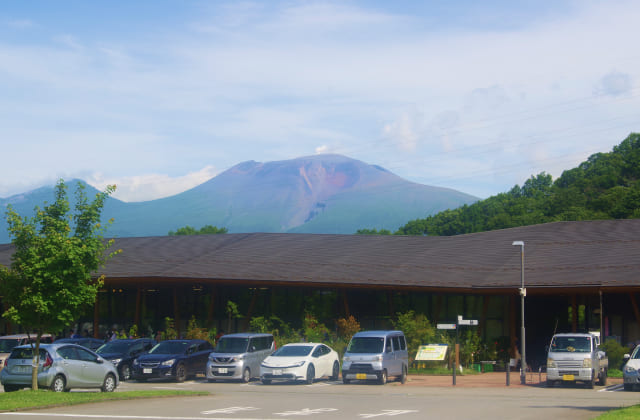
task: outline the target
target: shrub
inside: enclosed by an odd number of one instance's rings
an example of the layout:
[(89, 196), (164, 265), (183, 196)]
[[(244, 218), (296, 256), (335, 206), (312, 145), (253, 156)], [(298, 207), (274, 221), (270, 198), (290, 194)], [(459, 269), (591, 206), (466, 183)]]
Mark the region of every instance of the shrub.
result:
[(339, 338), (348, 343), (353, 335), (361, 329), (359, 322), (351, 315), (347, 318), (341, 318), (336, 321), (337, 325), (337, 333)]
[(608, 358), (609, 364), (609, 369), (621, 369), (624, 363), (624, 354), (630, 353), (630, 349), (628, 347), (620, 345), (614, 338), (610, 338), (605, 340), (606, 341), (600, 345), (601, 349), (606, 352)]
[(397, 319), (392, 322), (396, 329), (403, 331), (407, 340), (410, 363), (412, 363), (418, 350), (420, 345), (433, 342), (436, 337), (436, 330), (424, 314), (417, 314), (412, 310), (402, 313), (397, 313)]

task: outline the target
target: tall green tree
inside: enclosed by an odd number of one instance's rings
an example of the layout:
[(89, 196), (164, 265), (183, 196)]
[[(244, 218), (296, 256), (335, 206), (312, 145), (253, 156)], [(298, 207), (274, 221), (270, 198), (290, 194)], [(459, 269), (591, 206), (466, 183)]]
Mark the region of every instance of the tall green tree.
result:
[[(97, 194), (93, 201), (87, 200), (84, 184), (78, 184), (75, 203), (75, 213), (71, 214), (66, 185), (61, 179), (55, 187), (55, 201), (51, 204), (45, 203), (44, 208), (35, 207), (35, 216), (22, 218), (10, 205), (6, 213), (8, 228), (15, 248), (10, 267), (0, 266), (0, 291), (3, 295), (3, 302), (6, 309), (2, 316), (12, 322), (20, 325), (27, 331), (36, 335), (34, 357), (38, 363), (40, 340), (43, 333), (60, 331), (72, 324), (86, 307), (94, 303), (99, 289), (103, 284), (103, 277), (95, 277), (96, 272), (117, 252), (107, 252), (114, 240), (105, 240), (103, 236), (106, 227), (100, 223), (100, 217), (106, 199), (115, 190), (115, 186), (108, 186), (104, 192)], [(37, 367), (32, 372), (32, 388), (37, 389)]]

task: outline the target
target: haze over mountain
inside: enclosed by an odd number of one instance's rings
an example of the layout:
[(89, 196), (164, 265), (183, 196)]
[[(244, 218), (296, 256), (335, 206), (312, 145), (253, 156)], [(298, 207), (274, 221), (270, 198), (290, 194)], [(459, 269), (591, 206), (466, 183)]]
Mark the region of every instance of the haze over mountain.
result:
[[(105, 219), (114, 218), (116, 222), (108, 229), (108, 235), (119, 237), (165, 235), (170, 231), (187, 225), (197, 228), (207, 225), (227, 228), (230, 233), (243, 232), (282, 232), (351, 234), (362, 228), (395, 230), (410, 220), (475, 202), (477, 198), (455, 190), (418, 184), (407, 181), (380, 167), (339, 155), (316, 155), (289, 160), (263, 163), (252, 161), (240, 163), (197, 187), (167, 198), (149, 201), (128, 203), (112, 198), (108, 199), (103, 214)], [(34, 207), (53, 200), (53, 185), (0, 200), (0, 209), (10, 203), (22, 216), (32, 216)], [(4, 218), (0, 224), (0, 243), (10, 242)], [(69, 181), (69, 198), (73, 199), (77, 181)], [(87, 196), (92, 197), (97, 190), (87, 185)]]

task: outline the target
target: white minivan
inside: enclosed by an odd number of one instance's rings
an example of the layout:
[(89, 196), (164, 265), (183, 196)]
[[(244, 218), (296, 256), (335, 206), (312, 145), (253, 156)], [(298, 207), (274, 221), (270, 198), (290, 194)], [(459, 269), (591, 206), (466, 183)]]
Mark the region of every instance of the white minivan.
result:
[(343, 383), (347, 384), (352, 380), (375, 380), (380, 384), (384, 385), (389, 377), (396, 377), (402, 384), (406, 382), (408, 367), (408, 354), (405, 336), (402, 331), (394, 330), (390, 331), (365, 331), (356, 333), (352, 338), (343, 357), (342, 372)]
[(221, 336), (215, 349), (209, 356), (206, 368), (206, 377), (210, 383), (219, 380), (240, 380), (246, 383), (253, 378), (260, 378), (260, 366), (263, 360), (274, 352), (275, 346), (274, 338), (272, 334), (260, 333), (237, 333)]

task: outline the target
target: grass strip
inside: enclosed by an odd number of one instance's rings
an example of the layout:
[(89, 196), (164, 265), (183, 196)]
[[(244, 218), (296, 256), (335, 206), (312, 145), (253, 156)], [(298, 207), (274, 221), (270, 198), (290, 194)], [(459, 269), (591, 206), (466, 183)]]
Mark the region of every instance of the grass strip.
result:
[(634, 420), (640, 418), (640, 405), (635, 405), (637, 406), (633, 406), (609, 411), (601, 415), (596, 418), (598, 420)]
[(204, 391), (159, 390), (128, 391), (106, 393), (100, 392), (72, 392), (58, 393), (45, 390), (23, 390), (21, 391), (0, 393), (0, 412), (5, 411), (15, 411), (40, 408), (60, 406), (65, 406), (88, 403), (148, 398), (168, 397), (177, 396), (205, 396), (211, 393)]

